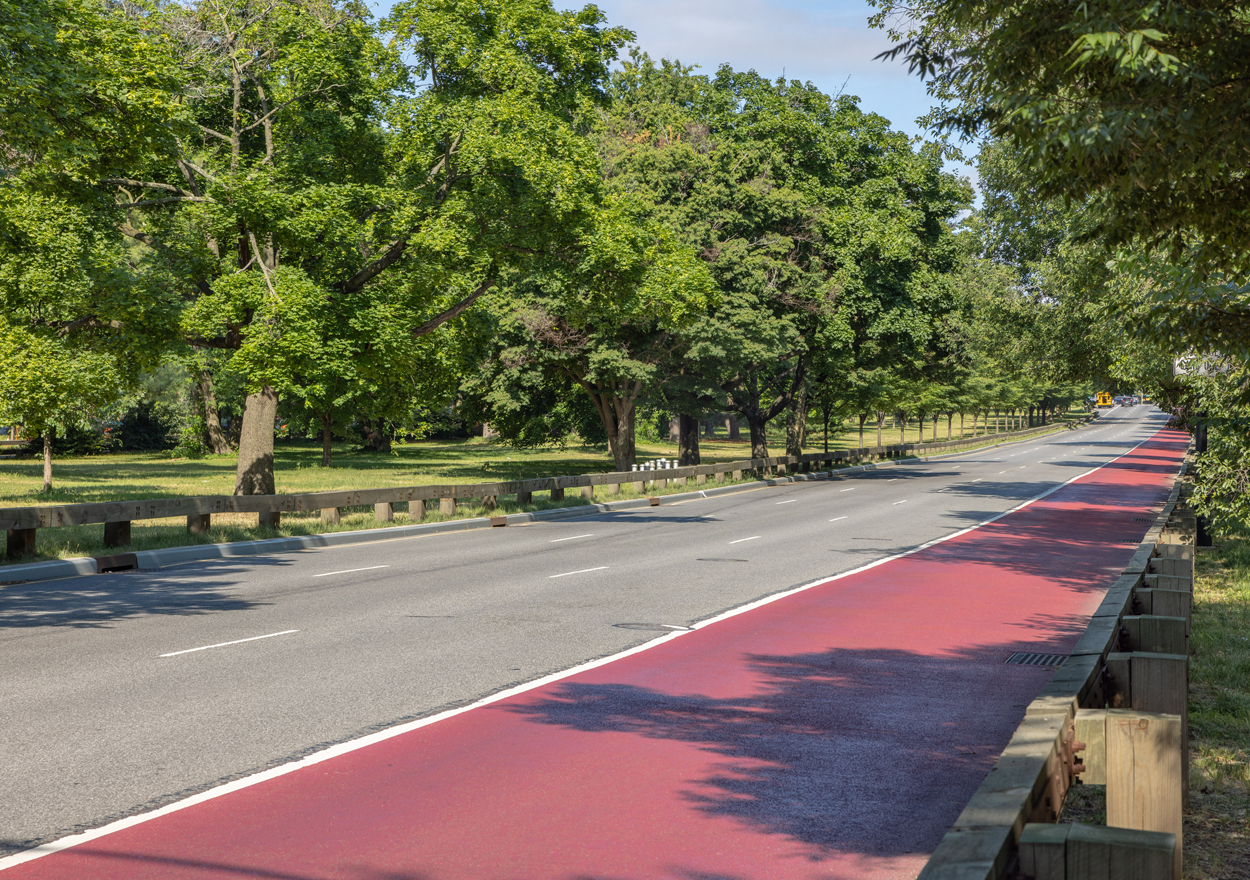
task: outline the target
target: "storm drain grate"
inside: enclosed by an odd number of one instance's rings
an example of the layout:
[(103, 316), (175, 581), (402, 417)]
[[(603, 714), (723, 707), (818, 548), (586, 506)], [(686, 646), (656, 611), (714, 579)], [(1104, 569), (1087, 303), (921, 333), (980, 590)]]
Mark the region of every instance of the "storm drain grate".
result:
[(1133, 518), (1132, 521), (1139, 522), (1154, 522), (1156, 518)]
[(1062, 666), (1068, 655), (1025, 652), (1015, 652), (1010, 655), (1005, 662), (1011, 664), (1041, 666)]

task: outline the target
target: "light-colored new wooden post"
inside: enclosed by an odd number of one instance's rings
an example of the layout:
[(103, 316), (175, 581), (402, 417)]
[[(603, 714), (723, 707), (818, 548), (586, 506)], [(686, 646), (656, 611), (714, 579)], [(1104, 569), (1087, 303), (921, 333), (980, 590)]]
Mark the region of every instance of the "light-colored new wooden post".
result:
[(187, 516), (187, 530), (189, 534), (205, 534), (211, 529), (211, 514), (192, 514)]
[(322, 508), (320, 511), (320, 518), (323, 523), (328, 524), (339, 524), (341, 519), (340, 510), (338, 507), (333, 507), (329, 508)]
[(1182, 859), (1182, 755), (1185, 749), (1182, 718), (1178, 715), (1145, 713), (1137, 711), (1108, 710), (1106, 719), (1107, 797), (1107, 826), (1170, 833), (1176, 836), (1172, 877), (1180, 880)]
[(457, 509), (456, 499), (452, 497), (445, 497), (440, 499), (440, 514), (447, 516), (451, 516), (455, 514)]
[(1188, 638), (1186, 632), (1187, 620), (1179, 616), (1133, 615), (1124, 617), (1120, 620), (1128, 642), (1126, 647), (1131, 651), (1137, 651), (1176, 655), (1187, 655), (1189, 651)]
[(394, 518), (394, 507), (392, 502), (378, 502), (374, 504), (374, 519), (378, 522), (392, 522)]
[(1072, 825), (1066, 839), (1066, 880), (1168, 880), (1172, 879), (1177, 839), (1174, 834), (1100, 826)]

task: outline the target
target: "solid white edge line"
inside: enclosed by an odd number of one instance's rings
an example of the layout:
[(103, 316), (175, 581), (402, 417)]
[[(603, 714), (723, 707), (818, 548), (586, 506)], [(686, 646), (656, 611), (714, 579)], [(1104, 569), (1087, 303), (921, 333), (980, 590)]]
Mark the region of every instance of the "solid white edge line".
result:
[(299, 632), (296, 628), (284, 631), (253, 637), (241, 639), (199, 647), (177, 651), (159, 655), (160, 658), (170, 657), (226, 646), (270, 638), (277, 636)]
[(567, 537), (558, 539), (554, 539), (549, 542), (554, 543), (593, 536), (593, 534), (589, 533), (587, 534)]
[[(0, 871), (220, 797), (424, 727), (458, 715), (611, 663), (653, 648), (691, 632), (804, 591), (854, 575), (956, 538), (1006, 517), (1107, 466), (1107, 462), (1053, 487), (994, 517), (905, 551), (832, 576), (825, 577), (767, 596), (691, 625), (691, 629), (675, 631), (621, 652), (581, 664), (493, 694), (466, 705), (330, 747), (292, 762), (221, 785), (149, 812), (129, 817), (0, 859)], [(1125, 457), (1150, 440), (1149, 436), (1116, 459)]]
[(320, 577), (371, 570), (390, 567), (389, 565), (377, 565), (360, 568), (329, 572), (312, 575), (312, 577)]
[(580, 573), (584, 573), (607, 569), (609, 566), (600, 566), (597, 567), (574, 571), (548, 576), (548, 579), (563, 577)]

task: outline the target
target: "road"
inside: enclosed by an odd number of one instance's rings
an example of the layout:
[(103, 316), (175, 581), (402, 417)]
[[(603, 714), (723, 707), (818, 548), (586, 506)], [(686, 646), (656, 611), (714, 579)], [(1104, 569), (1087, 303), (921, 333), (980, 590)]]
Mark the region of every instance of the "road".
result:
[(1092, 427), (1022, 444), (820, 482), (807, 482), (635, 511), (418, 538), (0, 588), (0, 756), (0, 856), (142, 811), (390, 726), (433, 714), (658, 637), (665, 626), (681, 627), (795, 586), (857, 568), (985, 521), (1126, 452), (1162, 427), (1163, 415), (1145, 406), (1111, 411)]

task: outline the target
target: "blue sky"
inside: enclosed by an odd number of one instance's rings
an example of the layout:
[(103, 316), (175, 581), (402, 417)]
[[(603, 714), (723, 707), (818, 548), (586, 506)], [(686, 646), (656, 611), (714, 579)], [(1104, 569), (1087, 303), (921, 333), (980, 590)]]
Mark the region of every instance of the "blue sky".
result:
[[(862, 0), (595, 0), (611, 24), (625, 26), (637, 34), (637, 45), (651, 55), (699, 65), (703, 72), (712, 74), (722, 62), (739, 69), (752, 69), (771, 78), (782, 76), (811, 82), (827, 94), (845, 93), (859, 97), (863, 109), (887, 117), (894, 128), (915, 136), (926, 134), (915, 120), (927, 113), (932, 103), (920, 78), (908, 75), (904, 63), (874, 61), (874, 57), (892, 45), (886, 33), (868, 27), (868, 18), (875, 10)], [(372, 0), (375, 10), (384, 15), (391, 0)], [(587, 0), (556, 0), (557, 8), (570, 8)], [(949, 164), (949, 170), (972, 177), (972, 168)]]

